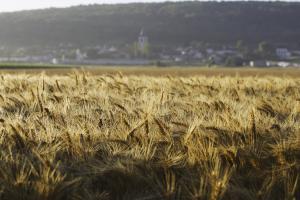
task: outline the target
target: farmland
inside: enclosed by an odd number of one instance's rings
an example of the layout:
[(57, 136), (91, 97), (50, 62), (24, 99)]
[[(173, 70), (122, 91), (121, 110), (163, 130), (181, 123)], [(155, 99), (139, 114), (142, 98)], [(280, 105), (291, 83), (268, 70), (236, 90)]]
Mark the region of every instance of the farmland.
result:
[(25, 72), (7, 69), (0, 71), (0, 199), (50, 200), (81, 199), (200, 199), (216, 200), (221, 199), (300, 199), (300, 71), (295, 69), (282, 70), (278, 69), (223, 69), (171, 68), (159, 69), (91, 68), (87, 70), (51, 69), (47, 70), (31, 69)]
[(158, 77), (171, 75), (170, 76), (190, 77), (191, 76), (230, 76), (251, 77), (255, 76), (262, 77), (268, 76), (285, 77), (300, 77), (300, 68), (280, 68), (276, 67), (270, 68), (237, 67), (203, 67), (205, 66), (193, 67), (189, 66), (185, 67), (178, 66), (170, 67), (141, 66), (125, 66), (121, 67), (109, 66), (92, 66), (70, 65), (53, 65), (11, 64), (0, 64), (0, 74), (18, 74), (22, 73), (27, 74), (31, 74), (44, 73), (50, 76), (57, 75), (67, 75), (74, 71), (83, 71), (95, 75), (114, 75), (120, 72), (124, 75), (141, 75)]

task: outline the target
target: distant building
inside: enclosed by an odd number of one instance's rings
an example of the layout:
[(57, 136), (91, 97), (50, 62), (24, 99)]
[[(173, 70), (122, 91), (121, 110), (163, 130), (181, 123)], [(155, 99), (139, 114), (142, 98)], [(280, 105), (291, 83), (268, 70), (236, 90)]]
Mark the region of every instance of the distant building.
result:
[(112, 46), (107, 50), (110, 52), (116, 52), (117, 50), (117, 48), (113, 46)]
[(291, 57), (291, 54), (287, 48), (277, 48), (276, 50), (276, 54), (278, 58), (283, 59), (287, 59)]
[(261, 60), (257, 60), (255, 61), (250, 61), (249, 65), (251, 66), (249, 67), (267, 67), (268, 66), (268, 62)]
[(209, 55), (213, 54), (214, 52), (214, 50), (210, 48), (208, 49), (206, 49), (206, 53)]
[(148, 37), (144, 34), (144, 30), (142, 29), (140, 32), (138, 39), (138, 41), (135, 46), (135, 54), (142, 55), (148, 55), (149, 53), (149, 42)]
[(198, 51), (196, 51), (193, 56), (195, 60), (196, 59), (203, 59), (204, 57), (202, 53)]
[(58, 65), (58, 59), (54, 58), (53, 58), (51, 62), (51, 63), (56, 65), (57, 63)]
[(84, 60), (85, 56), (85, 55), (81, 53), (80, 49), (76, 49), (76, 59), (77, 61), (81, 61)]
[(292, 66), (293, 65), (289, 62), (278, 62), (278, 66), (281, 67), (285, 68), (288, 67)]
[(144, 35), (144, 33), (143, 29), (142, 29), (138, 38), (138, 46), (140, 50), (143, 50), (147, 47), (148, 43), (148, 37)]
[(183, 60), (181, 57), (177, 56), (175, 56), (174, 59), (175, 62), (182, 62)]

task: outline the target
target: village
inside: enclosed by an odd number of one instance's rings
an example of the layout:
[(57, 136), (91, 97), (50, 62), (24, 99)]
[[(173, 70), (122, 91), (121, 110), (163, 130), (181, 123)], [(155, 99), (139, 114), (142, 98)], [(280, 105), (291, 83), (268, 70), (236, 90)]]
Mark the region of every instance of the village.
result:
[(244, 66), (253, 67), (300, 67), (300, 48), (290, 47), (284, 44), (276, 45), (272, 45), (266, 42), (261, 42), (255, 47), (247, 47), (242, 40), (233, 45), (226, 45), (206, 44), (194, 42), (187, 45), (162, 45), (152, 44), (147, 36), (142, 29), (138, 35), (136, 41), (133, 41), (132, 44), (111, 44), (80, 46), (69, 43), (61, 43), (57, 46), (35, 47), (26, 47), (8, 48), (4, 46), (0, 46), (0, 63), (24, 63), (57, 64), (95, 65), (155, 65), (161, 67), (176, 65), (179, 66), (221, 66), (240, 67)]

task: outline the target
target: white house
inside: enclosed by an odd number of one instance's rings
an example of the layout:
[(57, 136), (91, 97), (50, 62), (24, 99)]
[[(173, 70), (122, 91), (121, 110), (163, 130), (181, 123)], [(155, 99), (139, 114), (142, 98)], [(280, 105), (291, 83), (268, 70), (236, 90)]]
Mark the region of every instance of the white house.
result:
[(287, 48), (277, 48), (276, 50), (276, 54), (278, 58), (283, 59), (287, 59), (291, 57), (291, 54)]
[(58, 59), (54, 58), (51, 60), (51, 63), (55, 65), (58, 64)]
[(84, 60), (85, 56), (86, 58), (85, 54), (81, 53), (80, 49), (76, 49), (76, 59), (77, 61), (81, 61)]

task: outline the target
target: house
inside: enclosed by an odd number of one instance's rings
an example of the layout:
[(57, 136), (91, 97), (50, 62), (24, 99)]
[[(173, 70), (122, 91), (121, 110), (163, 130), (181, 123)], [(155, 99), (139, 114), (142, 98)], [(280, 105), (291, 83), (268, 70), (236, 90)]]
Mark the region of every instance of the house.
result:
[(278, 66), (284, 68), (292, 66), (292, 64), (288, 62), (278, 62)]
[(57, 58), (53, 58), (51, 61), (51, 63), (55, 65), (58, 64), (58, 59)]
[(277, 48), (276, 50), (276, 54), (278, 58), (283, 59), (287, 59), (291, 57), (291, 54), (287, 48)]
[(254, 61), (250, 61), (249, 63), (250, 67), (267, 67), (268, 66), (268, 62), (266, 61), (260, 60), (256, 60)]
[(206, 53), (209, 55), (213, 54), (214, 52), (215, 51), (211, 48), (207, 48), (209, 49), (206, 49)]
[(113, 46), (111, 46), (108, 50), (108, 52), (116, 52), (117, 50), (117, 48)]
[(86, 55), (82, 53), (80, 49), (76, 49), (76, 59), (77, 61), (81, 61), (85, 59)]
[(196, 59), (203, 59), (204, 57), (202, 53), (198, 51), (196, 51), (193, 56), (195, 60)]
[(183, 61), (182, 57), (176, 56), (174, 58), (175, 63), (176, 62), (182, 62)]

